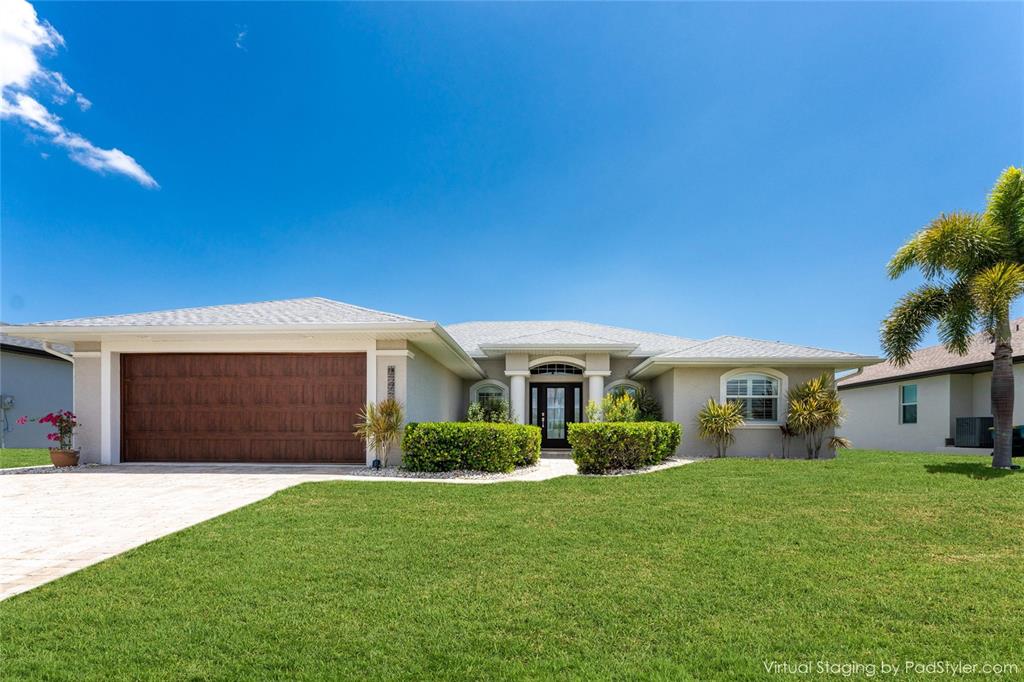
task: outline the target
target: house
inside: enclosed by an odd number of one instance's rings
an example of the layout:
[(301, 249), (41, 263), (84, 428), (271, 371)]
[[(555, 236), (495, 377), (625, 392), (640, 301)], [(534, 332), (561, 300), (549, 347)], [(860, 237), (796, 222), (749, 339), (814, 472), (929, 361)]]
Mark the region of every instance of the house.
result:
[[(890, 362), (876, 364), (839, 380), (838, 386), (847, 417), (839, 432), (854, 442), (857, 447), (908, 451), (940, 451), (954, 443), (958, 418), (991, 418), (991, 378), (994, 345), (985, 332), (972, 336), (966, 356), (957, 355), (938, 345), (917, 350), (905, 367), (896, 367)], [(1011, 322), (1015, 385), (1024, 387), (1024, 318)], [(1024, 424), (1024, 400), (1017, 399), (1014, 409), (1014, 424)], [(984, 437), (991, 422), (981, 422), (980, 430)]]
[(447, 325), (320, 298), (301, 299), (54, 321), (15, 327), (9, 331), (47, 343), (63, 343), (74, 347), (75, 410), (82, 425), (76, 439), (85, 460), (106, 463), (149, 461), (364, 462), (373, 457), (352, 433), (357, 414), (369, 397), (378, 400), (393, 396), (405, 404), (408, 421), (459, 420), (472, 400), (507, 398), (515, 421), (542, 426), (544, 448), (567, 448), (566, 423), (585, 420), (584, 405), (612, 390), (649, 389), (660, 402), (665, 418), (679, 421), (684, 427), (683, 451), (695, 455), (711, 454), (712, 448), (696, 438), (696, 414), (707, 398), (741, 400), (750, 423), (738, 431), (732, 454), (758, 456), (781, 452), (780, 420), (784, 419), (787, 387), (822, 372), (864, 367), (879, 359), (848, 353), (731, 336), (697, 340), (577, 321), (475, 322)]
[(40, 341), (0, 333), (0, 406), (2, 413), (0, 420), (0, 447), (15, 448), (38, 448), (53, 445), (46, 437), (51, 431), (49, 426), (32, 422), (22, 425), (14, 425), (21, 416), (37, 418), (53, 411), (71, 409), (73, 392), (73, 374), (69, 348), (62, 346), (55, 348), (58, 354), (47, 352)]

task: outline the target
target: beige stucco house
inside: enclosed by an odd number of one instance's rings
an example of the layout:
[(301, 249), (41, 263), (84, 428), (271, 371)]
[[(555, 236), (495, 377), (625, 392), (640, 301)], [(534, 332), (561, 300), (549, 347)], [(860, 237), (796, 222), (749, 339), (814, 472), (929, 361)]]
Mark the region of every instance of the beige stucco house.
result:
[[(972, 337), (967, 354), (962, 356), (951, 353), (940, 345), (924, 348), (914, 353), (908, 365), (900, 368), (887, 361), (867, 367), (837, 382), (847, 417), (839, 433), (851, 439), (857, 447), (905, 451), (941, 451), (955, 443), (958, 419), (979, 420), (973, 431), (983, 437), (971, 445), (985, 442), (986, 425), (991, 425), (991, 384), (993, 343), (984, 332)], [(1022, 318), (1011, 322), (1015, 386), (1024, 385), (1024, 336)], [(1024, 424), (1024, 400), (1015, 400), (1014, 424)]]
[(585, 405), (609, 391), (648, 388), (659, 401), (665, 418), (683, 424), (682, 453), (709, 455), (713, 449), (696, 438), (695, 414), (707, 399), (742, 401), (748, 419), (730, 453), (746, 457), (781, 453), (780, 423), (784, 418), (787, 387), (819, 373), (865, 367), (879, 359), (843, 352), (730, 336), (699, 340), (577, 321), (472, 322), (446, 325), (319, 298), (309, 298), (57, 321), (8, 328), (9, 333), (74, 348), (75, 410), (82, 425), (76, 439), (85, 461), (108, 463), (144, 461), (368, 462), (373, 457), (351, 432), (358, 412), (369, 399), (396, 398), (405, 404), (408, 421), (459, 420), (474, 399), (508, 399), (515, 421), (541, 425), (545, 448), (566, 447), (566, 423), (585, 420)]

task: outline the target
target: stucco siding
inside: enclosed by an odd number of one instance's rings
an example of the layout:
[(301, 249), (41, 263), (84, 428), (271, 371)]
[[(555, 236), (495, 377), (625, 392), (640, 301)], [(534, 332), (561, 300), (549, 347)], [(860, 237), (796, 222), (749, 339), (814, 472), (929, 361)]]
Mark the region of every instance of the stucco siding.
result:
[[(722, 376), (734, 368), (722, 367), (690, 368), (673, 369), (672, 418), (681, 424), (684, 433), (678, 454), (697, 456), (715, 456), (715, 446), (698, 438), (697, 415), (708, 399), (723, 400), (720, 394)], [(781, 432), (777, 425), (748, 425), (734, 430), (735, 442), (728, 449), (727, 456), (756, 457), (782, 457), (783, 443)], [(767, 367), (786, 376), (790, 388), (824, 372), (834, 372), (832, 367)], [(802, 438), (795, 438), (790, 445), (789, 458), (798, 458), (806, 456), (805, 444)], [(784, 421), (786, 402), (784, 394), (779, 400), (779, 421)], [(834, 453), (825, 446), (820, 453), (821, 458), (833, 457)], [(831, 432), (826, 435), (826, 439), (831, 436)]]
[[(839, 431), (840, 435), (849, 438), (857, 448), (915, 451), (933, 451), (944, 447), (945, 439), (951, 436), (952, 419), (959, 416), (951, 411), (950, 374), (908, 380), (903, 383), (891, 383), (840, 390), (847, 419)], [(916, 424), (900, 423), (900, 385), (917, 384), (918, 407)], [(967, 382), (957, 382), (960, 388), (966, 392)], [(957, 399), (956, 404), (962, 406), (963, 400)]]
[(56, 358), (17, 352), (1, 351), (0, 356), (0, 393), (14, 398), (14, 407), (6, 412), (7, 422), (2, 425), (4, 446), (12, 448), (39, 448), (54, 445), (47, 438), (47, 434), (53, 431), (50, 425), (30, 422), (24, 425), (17, 425), (16, 420), (21, 417), (38, 418), (48, 413), (60, 410), (72, 410), (72, 398), (73, 380), (71, 363)]
[(463, 392), (461, 379), (421, 350), (414, 346), (410, 346), (416, 357), (407, 360), (407, 400), (406, 409), (408, 422), (455, 421), (462, 417)]
[(74, 364), (74, 406), (73, 410), (78, 418), (79, 425), (75, 439), (76, 445), (80, 450), (80, 460), (84, 463), (100, 463), (102, 413), (101, 412), (101, 380), (100, 376), (101, 362), (99, 357), (77, 357)]

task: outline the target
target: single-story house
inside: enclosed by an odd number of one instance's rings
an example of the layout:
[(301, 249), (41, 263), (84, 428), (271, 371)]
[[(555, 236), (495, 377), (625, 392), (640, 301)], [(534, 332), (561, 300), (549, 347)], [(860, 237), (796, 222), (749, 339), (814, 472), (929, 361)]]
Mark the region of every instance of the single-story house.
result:
[(585, 405), (616, 389), (648, 388), (660, 403), (665, 418), (680, 422), (685, 430), (681, 452), (708, 456), (714, 449), (696, 438), (696, 414), (707, 398), (741, 400), (749, 422), (739, 430), (730, 454), (756, 456), (782, 453), (779, 425), (785, 418), (787, 388), (824, 371), (859, 368), (879, 360), (862, 355), (731, 336), (699, 340), (577, 321), (470, 322), (446, 325), (320, 298), (301, 299), (43, 322), (8, 330), (49, 344), (60, 343), (74, 347), (75, 409), (81, 423), (77, 438), (84, 460), (105, 463), (149, 461), (368, 462), (373, 456), (352, 432), (359, 411), (368, 401), (394, 397), (404, 404), (409, 422), (462, 420), (471, 401), (502, 397), (510, 403), (514, 421), (542, 426), (543, 448), (567, 448), (566, 423), (585, 420)]
[(0, 333), (0, 408), (2, 412), (0, 419), (0, 447), (15, 448), (39, 448), (53, 445), (46, 437), (51, 430), (48, 425), (31, 422), (16, 426), (19, 417), (38, 418), (55, 411), (71, 409), (73, 400), (73, 377), (72, 364), (68, 355), (71, 349), (63, 346), (56, 347), (57, 355), (46, 351), (40, 341)]
[[(852, 440), (857, 447), (911, 451), (940, 451), (954, 443), (967, 447), (992, 447), (987, 431), (991, 423), (991, 381), (994, 344), (985, 332), (972, 336), (967, 354), (962, 356), (950, 352), (940, 345), (923, 348), (914, 353), (907, 366), (897, 367), (890, 362), (872, 365), (839, 380), (838, 386), (847, 417), (839, 432)], [(1024, 336), (1024, 318), (1011, 322), (1015, 386), (1024, 385)], [(1017, 398), (1014, 409), (1014, 424), (1024, 424), (1024, 400)], [(956, 442), (958, 418), (960, 422), (960, 444)]]

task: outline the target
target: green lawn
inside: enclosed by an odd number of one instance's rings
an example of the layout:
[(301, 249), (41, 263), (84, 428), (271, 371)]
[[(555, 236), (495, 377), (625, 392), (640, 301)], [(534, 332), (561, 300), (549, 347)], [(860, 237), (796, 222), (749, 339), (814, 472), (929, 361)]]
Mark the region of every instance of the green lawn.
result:
[(51, 462), (48, 449), (42, 448), (2, 448), (0, 451), (0, 468), (5, 468), (20, 467), (42, 465), (50, 465)]
[(473, 486), (337, 482), (305, 484), (0, 603), (0, 644), (5, 678), (64, 679), (434, 678), (779, 679), (765, 672), (764, 661), (858, 663), (955, 661), (1023, 664), (1024, 475), (988, 469), (988, 458), (850, 451), (832, 462), (717, 460), (641, 476)]

